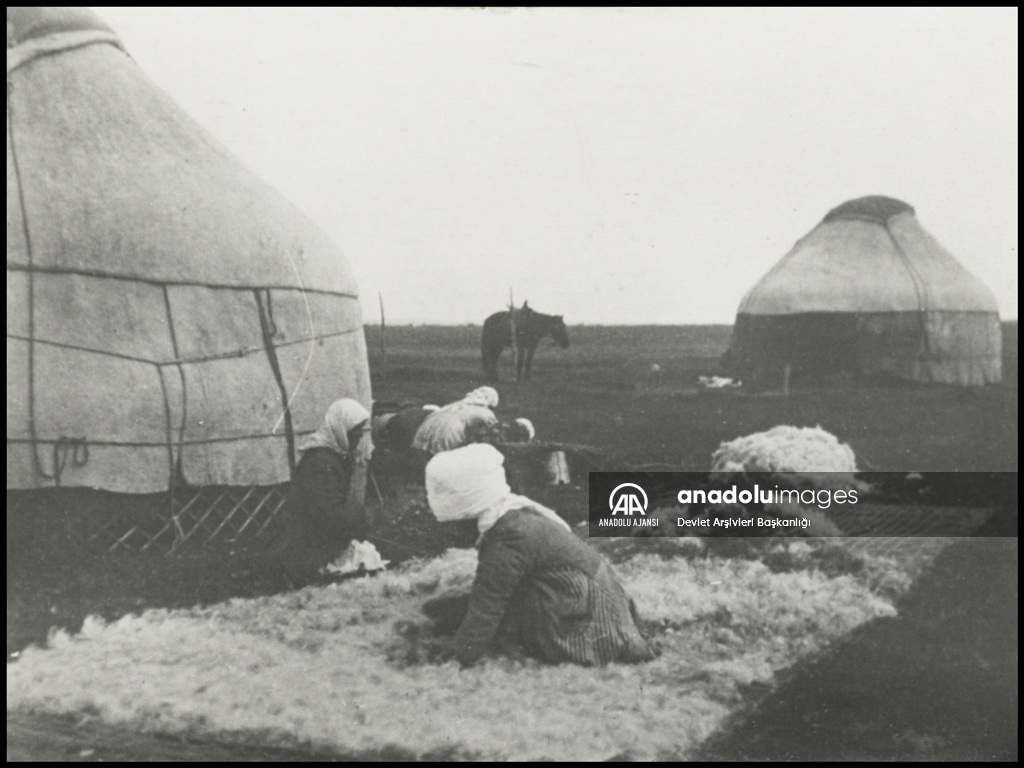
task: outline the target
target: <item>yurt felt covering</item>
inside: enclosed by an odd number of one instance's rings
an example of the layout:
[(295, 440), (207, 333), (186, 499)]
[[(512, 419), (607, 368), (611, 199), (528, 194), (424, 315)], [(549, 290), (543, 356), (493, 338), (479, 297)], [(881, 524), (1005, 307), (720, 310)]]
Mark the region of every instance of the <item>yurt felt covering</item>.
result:
[(142, 74), (115, 39), (82, 43), (81, 32), (107, 28), (86, 11), (17, 9), (9, 16), (7, 154), (8, 246), (7, 298), (8, 489), (83, 485), (134, 494), (166, 490), (175, 478), (189, 485), (268, 485), (289, 480), (295, 441), (316, 428), (331, 400), (348, 395), (370, 405), (369, 378), (356, 282), (343, 254), (315, 225), (244, 167)]
[(747, 293), (738, 311), (732, 346), (733, 365), (744, 375), (766, 383), (778, 383), (787, 364), (795, 374), (850, 372), (869, 375), (883, 373), (917, 381), (969, 385), (996, 383), (1001, 380), (1001, 335), (997, 305), (990, 291), (920, 226), (910, 205), (890, 198), (872, 197), (849, 201), (833, 210)]

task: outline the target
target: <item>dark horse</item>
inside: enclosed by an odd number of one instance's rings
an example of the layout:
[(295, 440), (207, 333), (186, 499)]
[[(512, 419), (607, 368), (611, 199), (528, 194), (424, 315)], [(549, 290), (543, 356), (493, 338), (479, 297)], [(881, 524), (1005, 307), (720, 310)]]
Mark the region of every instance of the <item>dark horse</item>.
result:
[[(523, 307), (514, 311), (517, 347), (519, 351), (518, 368), (516, 372), (516, 379), (530, 378), (533, 357), (539, 342), (546, 336), (550, 336), (563, 350), (569, 346), (569, 341), (562, 315), (548, 315), (534, 311), (524, 302)], [(510, 311), (503, 311), (491, 315), (484, 322), (482, 340), (482, 353), (484, 372), (492, 380), (498, 380), (497, 362), (503, 350), (512, 346)]]

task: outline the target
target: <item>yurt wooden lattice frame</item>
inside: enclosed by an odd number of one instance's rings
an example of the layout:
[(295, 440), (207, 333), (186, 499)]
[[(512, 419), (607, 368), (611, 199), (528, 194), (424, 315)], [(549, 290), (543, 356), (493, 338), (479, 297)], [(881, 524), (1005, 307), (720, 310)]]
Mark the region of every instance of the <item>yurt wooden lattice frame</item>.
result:
[(173, 554), (182, 550), (199, 548), (212, 544), (246, 545), (255, 542), (276, 521), (285, 501), (285, 495), (279, 486), (266, 487), (246, 487), (202, 488), (168, 495), (164, 502), (150, 506), (151, 514), (136, 521), (129, 521), (132, 527), (120, 534), (125, 525), (104, 528), (95, 536), (102, 541), (100, 536), (120, 533), (106, 549), (111, 552), (122, 549), (140, 552), (151, 550)]
[(254, 550), (270, 546), (283, 530), (283, 514), (288, 484), (269, 486), (232, 487), (228, 486), (178, 489), (174, 492), (140, 495), (117, 494), (89, 489), (55, 489), (8, 492), (8, 513), (43, 526), (60, 526), (67, 543), (82, 552), (94, 555), (126, 553), (167, 555), (194, 554), (208, 550)]

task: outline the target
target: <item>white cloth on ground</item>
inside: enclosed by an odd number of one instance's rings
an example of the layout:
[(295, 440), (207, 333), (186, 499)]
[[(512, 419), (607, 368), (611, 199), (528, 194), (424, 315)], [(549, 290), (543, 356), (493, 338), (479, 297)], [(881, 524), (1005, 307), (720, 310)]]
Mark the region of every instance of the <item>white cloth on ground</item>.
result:
[(357, 573), (361, 569), (368, 573), (385, 569), (390, 562), (382, 559), (375, 546), (371, 542), (353, 540), (345, 551), (334, 561), (325, 566), (324, 571), (333, 574), (340, 574)]

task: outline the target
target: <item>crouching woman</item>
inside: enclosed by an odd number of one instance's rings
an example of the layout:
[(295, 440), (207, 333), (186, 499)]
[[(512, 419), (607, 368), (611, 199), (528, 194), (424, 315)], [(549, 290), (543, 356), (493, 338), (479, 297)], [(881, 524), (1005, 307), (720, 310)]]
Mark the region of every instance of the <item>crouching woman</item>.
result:
[(468, 393), (463, 399), (447, 405), (427, 417), (417, 429), (412, 441), (412, 448), (430, 455), (454, 449), (467, 444), (475, 431), (497, 424), (498, 420), (492, 411), (500, 401), (496, 389), (485, 386)]
[(291, 484), (285, 510), (286, 528), (284, 537), (274, 552), (287, 580), (294, 586), (300, 586), (316, 578), (321, 568), (339, 556), (353, 539), (364, 539), (369, 524), (364, 505), (367, 464), (372, 452), (372, 442), (369, 434), (370, 415), (360, 403), (350, 399), (340, 399), (329, 407), (322, 424), (301, 447), (301, 456)]
[(436, 455), (426, 466), (426, 481), (429, 506), (439, 521), (476, 519), (480, 533), (478, 566), (465, 617), (448, 650), (464, 665), (471, 665), (498, 643), (518, 646), (528, 654), (548, 663), (570, 662), (585, 665), (602, 665), (612, 662), (644, 662), (655, 656), (636, 626), (636, 609), (602, 556), (572, 534), (567, 524), (553, 511), (525, 497), (512, 494), (505, 477), (502, 454), (490, 444), (475, 444)]

